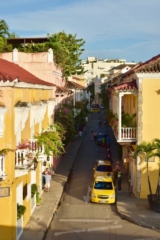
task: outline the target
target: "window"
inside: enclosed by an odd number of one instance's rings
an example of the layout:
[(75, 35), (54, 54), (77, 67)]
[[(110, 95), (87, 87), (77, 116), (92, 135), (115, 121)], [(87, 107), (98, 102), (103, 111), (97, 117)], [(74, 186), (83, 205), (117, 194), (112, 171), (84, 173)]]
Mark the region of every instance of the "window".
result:
[(95, 170), (102, 172), (111, 172), (112, 171), (112, 167), (108, 165), (101, 165), (97, 166), (97, 169)]
[(113, 188), (112, 182), (95, 182), (94, 189), (107, 190), (112, 190)]
[(27, 185), (26, 183), (23, 187), (23, 201), (27, 196)]
[(4, 167), (4, 156), (0, 156), (0, 176), (4, 175), (5, 170)]

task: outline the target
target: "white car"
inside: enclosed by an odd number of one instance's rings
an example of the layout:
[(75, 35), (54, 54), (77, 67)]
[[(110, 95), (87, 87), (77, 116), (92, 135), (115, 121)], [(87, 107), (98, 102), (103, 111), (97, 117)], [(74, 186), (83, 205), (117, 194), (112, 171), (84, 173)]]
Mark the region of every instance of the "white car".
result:
[(100, 106), (100, 109), (104, 109), (104, 107), (102, 103)]

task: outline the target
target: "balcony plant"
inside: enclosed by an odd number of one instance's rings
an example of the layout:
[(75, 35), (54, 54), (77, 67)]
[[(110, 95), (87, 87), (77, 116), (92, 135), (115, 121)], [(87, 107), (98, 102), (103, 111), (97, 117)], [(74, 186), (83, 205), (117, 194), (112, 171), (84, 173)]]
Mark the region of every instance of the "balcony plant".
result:
[(136, 123), (135, 116), (136, 118), (136, 113), (133, 114), (125, 113), (123, 111), (122, 116), (122, 127), (125, 128), (132, 127), (136, 127)]
[(17, 220), (21, 218), (24, 214), (26, 211), (26, 207), (23, 205), (17, 204)]
[(10, 152), (14, 152), (15, 150), (8, 148), (3, 148), (5, 149), (1, 149), (0, 152), (0, 156), (4, 156), (8, 154)]
[(59, 124), (63, 127), (64, 131), (64, 135), (63, 133), (64, 138), (62, 140), (63, 144), (66, 146), (74, 139), (75, 139), (76, 132), (75, 127), (74, 110), (74, 109), (73, 105), (64, 103), (66, 104), (63, 104), (56, 110), (55, 115), (55, 122)]
[(58, 123), (49, 126), (48, 130), (44, 131), (40, 134), (35, 135), (35, 137), (37, 140), (38, 145), (42, 147), (43, 145), (44, 149), (44, 153), (48, 156), (52, 155), (57, 156), (63, 153), (64, 153), (64, 146), (62, 140), (64, 139), (64, 135), (65, 131), (62, 125)]
[(27, 139), (22, 139), (20, 143), (18, 144), (17, 149), (24, 149), (31, 148), (31, 144), (29, 140)]
[(39, 206), (40, 206), (42, 198), (41, 200), (40, 195), (40, 194), (37, 190), (36, 193), (36, 205)]
[(35, 194), (38, 190), (37, 184), (32, 184), (31, 187), (31, 197), (33, 198)]

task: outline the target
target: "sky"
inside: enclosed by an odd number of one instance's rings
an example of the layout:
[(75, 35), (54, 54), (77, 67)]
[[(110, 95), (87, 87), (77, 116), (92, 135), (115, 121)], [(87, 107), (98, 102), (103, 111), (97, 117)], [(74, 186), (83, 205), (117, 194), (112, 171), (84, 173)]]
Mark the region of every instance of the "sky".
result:
[(134, 62), (146, 61), (160, 53), (160, 0), (4, 0), (6, 1), (1, 0), (0, 9), (0, 19), (4, 19), (9, 26), (10, 32), (15, 32), (20, 37), (46, 37), (47, 33), (52, 34), (64, 31), (68, 34), (70, 33), (85, 40), (84, 50), (85, 50), (81, 57), (84, 61), (87, 57), (95, 57), (105, 59), (126, 59), (127, 62), (136, 61)]

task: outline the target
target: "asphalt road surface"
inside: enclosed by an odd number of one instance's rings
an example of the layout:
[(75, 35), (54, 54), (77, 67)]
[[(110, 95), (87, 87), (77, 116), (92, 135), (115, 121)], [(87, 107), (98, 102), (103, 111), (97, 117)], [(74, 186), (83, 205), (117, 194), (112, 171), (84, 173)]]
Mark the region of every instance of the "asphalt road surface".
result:
[(160, 239), (160, 234), (154, 231), (134, 225), (122, 219), (117, 213), (116, 208), (116, 204), (112, 205), (92, 203), (90, 201), (90, 188), (93, 178), (93, 168), (97, 159), (105, 159), (105, 149), (95, 143), (90, 141), (90, 134), (91, 130), (99, 132), (109, 132), (111, 139), (111, 145), (113, 156), (113, 163), (119, 159), (117, 144), (112, 133), (111, 129), (103, 125), (99, 128), (98, 123), (98, 117), (104, 118), (103, 112), (100, 113), (93, 113), (91, 114), (89, 123), (75, 162), (74, 166), (63, 195), (61, 204), (59, 207), (57, 212), (54, 216), (45, 239), (48, 240), (98, 240), (130, 240), (153, 240)]

